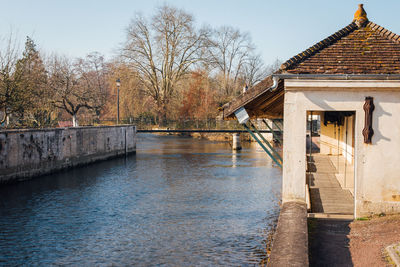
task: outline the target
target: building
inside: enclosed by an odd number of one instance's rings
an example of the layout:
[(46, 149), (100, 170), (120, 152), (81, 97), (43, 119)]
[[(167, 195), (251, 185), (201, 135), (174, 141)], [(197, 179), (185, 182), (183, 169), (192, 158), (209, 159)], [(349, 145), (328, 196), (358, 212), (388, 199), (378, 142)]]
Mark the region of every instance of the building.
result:
[[(284, 123), (283, 146), (283, 172), (282, 201), (306, 203), (307, 183), (311, 186), (312, 180), (307, 174), (307, 157), (306, 153), (307, 118), (316, 115), (320, 117), (320, 151), (314, 158), (328, 160), (335, 168), (335, 177), (342, 190), (347, 190), (352, 201), (351, 212), (356, 218), (372, 214), (400, 212), (400, 142), (400, 36), (368, 20), (367, 16), (361, 4), (352, 23), (311, 47), (293, 57), (284, 63), (278, 71), (233, 101), (224, 106), (223, 114), (225, 119), (233, 119), (238, 111), (243, 107), (251, 118), (283, 118)], [(316, 162), (316, 168), (323, 168), (323, 162)], [(341, 201), (340, 196), (335, 201)]]

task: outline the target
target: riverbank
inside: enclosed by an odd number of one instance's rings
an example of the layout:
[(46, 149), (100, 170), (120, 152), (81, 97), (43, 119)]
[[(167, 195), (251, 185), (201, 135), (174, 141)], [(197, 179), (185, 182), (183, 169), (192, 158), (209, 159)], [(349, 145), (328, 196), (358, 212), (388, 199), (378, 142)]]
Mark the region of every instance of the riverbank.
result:
[[(152, 133), (154, 134), (162, 136), (166, 136), (170, 135), (184, 137), (191, 137), (197, 139), (202, 139), (211, 141), (224, 142), (232, 142), (233, 138), (233, 134), (231, 133), (218, 133), (198, 132), (186, 132), (182, 133)], [(243, 132), (245, 133), (240, 133), (240, 141), (243, 142), (256, 142), (251, 136), (249, 133)], [(268, 133), (262, 133), (262, 134), (266, 140), (271, 141), (272, 139), (272, 134)]]
[[(190, 136), (194, 138), (210, 140), (211, 141), (219, 141), (232, 142), (233, 136), (232, 134), (228, 133), (191, 133)], [(252, 142), (253, 140), (250, 135), (251, 134), (245, 133), (241, 133), (240, 136), (240, 140), (243, 142)]]

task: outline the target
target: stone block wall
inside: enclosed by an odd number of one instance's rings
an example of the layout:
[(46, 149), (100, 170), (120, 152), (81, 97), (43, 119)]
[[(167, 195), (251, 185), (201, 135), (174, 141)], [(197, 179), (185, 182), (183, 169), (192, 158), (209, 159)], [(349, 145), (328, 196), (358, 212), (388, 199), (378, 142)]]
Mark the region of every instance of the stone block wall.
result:
[(0, 131), (0, 183), (5, 183), (28, 179), (32, 177), (50, 173), (59, 170), (110, 158), (134, 152), (136, 151), (136, 126), (124, 125), (121, 126), (79, 127), (71, 128), (37, 129), (17, 130), (6, 130)]

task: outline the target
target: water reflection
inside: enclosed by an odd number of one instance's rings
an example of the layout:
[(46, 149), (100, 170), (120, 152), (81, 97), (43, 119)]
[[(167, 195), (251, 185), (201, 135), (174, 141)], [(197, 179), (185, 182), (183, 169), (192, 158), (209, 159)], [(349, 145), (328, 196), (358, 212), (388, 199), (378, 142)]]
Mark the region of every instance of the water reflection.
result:
[(0, 265), (165, 265), (169, 266), (186, 265), (242, 265), (258, 263), (265, 257), (264, 241), (271, 223), (278, 214), (277, 196), (280, 189), (280, 170), (276, 168), (261, 150), (254, 146), (245, 146), (242, 151), (234, 154), (228, 144), (168, 136), (160, 137), (149, 135), (141, 135), (138, 140), (137, 155), (104, 162), (12, 185), (0, 187), (0, 259)]
[(237, 167), (237, 156), (238, 152), (237, 150), (233, 150), (232, 153), (232, 167), (235, 168)]

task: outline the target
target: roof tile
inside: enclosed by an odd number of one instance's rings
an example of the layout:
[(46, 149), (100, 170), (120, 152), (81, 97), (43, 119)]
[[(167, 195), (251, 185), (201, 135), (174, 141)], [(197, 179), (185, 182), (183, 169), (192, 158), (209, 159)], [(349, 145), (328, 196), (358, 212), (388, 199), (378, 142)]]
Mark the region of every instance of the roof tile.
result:
[(319, 42), (282, 64), (280, 72), (284, 72), (298, 74), (306, 73), (310, 74), (314, 73), (339, 74), (400, 74), (400, 36), (372, 22), (368, 22), (365, 26), (358, 27), (354, 22)]

